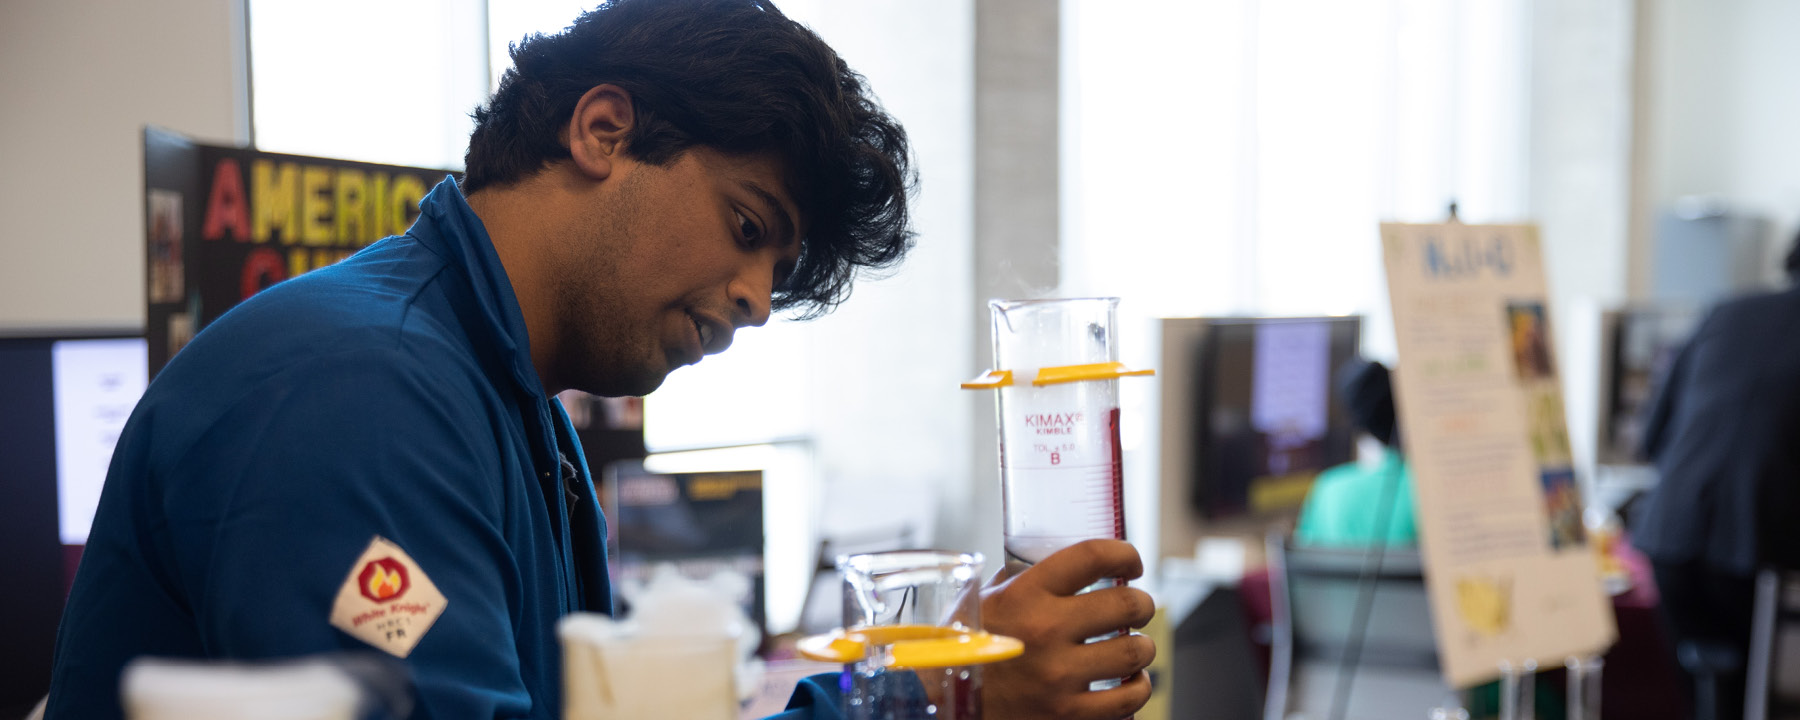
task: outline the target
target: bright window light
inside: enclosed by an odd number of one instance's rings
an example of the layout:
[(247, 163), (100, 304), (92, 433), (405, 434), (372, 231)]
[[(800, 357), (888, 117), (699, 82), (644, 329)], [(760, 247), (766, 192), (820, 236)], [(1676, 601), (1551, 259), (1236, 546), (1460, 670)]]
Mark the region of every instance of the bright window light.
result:
[(1386, 295), (1377, 245), (1380, 221), (1439, 222), (1454, 199), (1466, 221), (1507, 222), (1525, 220), (1529, 46), (1525, 0), (1369, 0), (1232, 0), (1123, 3), (1065, 0), (1063, 293), (1128, 296), (1120, 312), (1157, 316), (1241, 314), (1315, 315), (1353, 312), (1386, 316)]
[(575, 18), (599, 4), (593, 0), (505, 0), (488, 4), (488, 49), (491, 72), (490, 91), (497, 88), (500, 77), (512, 66), (509, 46), (527, 35), (536, 34), (553, 34), (569, 26)]
[(460, 171), (472, 123), (469, 113), (485, 99), (489, 75), (484, 47), (485, 3), (480, 0), (312, 0), (303, 3), (278, 0), (249, 0), (253, 135), (260, 150)]

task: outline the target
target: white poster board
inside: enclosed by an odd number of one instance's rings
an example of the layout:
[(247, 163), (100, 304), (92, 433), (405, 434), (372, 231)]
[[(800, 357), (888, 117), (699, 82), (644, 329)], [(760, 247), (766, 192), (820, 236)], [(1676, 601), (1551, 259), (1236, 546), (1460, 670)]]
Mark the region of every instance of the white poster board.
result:
[(1402, 442), (1415, 476), (1419, 523), (1438, 646), (1446, 681), (1461, 688), (1498, 677), (1500, 663), (1534, 660), (1543, 668), (1562, 666), (1565, 657), (1601, 652), (1617, 638), (1611, 607), (1602, 584), (1597, 556), (1586, 541), (1548, 322), (1550, 315), (1540, 241), (1533, 225), (1479, 226), (1453, 222), (1442, 225), (1383, 224), (1381, 232), (1398, 352), (1395, 381)]

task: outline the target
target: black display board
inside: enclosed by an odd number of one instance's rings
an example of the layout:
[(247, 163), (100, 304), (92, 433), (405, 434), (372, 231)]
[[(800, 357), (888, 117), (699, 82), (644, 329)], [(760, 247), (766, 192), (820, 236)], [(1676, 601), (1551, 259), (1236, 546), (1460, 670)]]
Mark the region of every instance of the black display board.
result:
[(402, 233), (416, 220), (420, 200), (445, 176), (446, 171), (264, 152), (250, 148), (199, 144), (183, 136), (157, 128), (144, 129), (145, 179), (147, 336), (151, 377), (200, 329), (249, 296), (277, 282), (335, 262), (384, 237)]

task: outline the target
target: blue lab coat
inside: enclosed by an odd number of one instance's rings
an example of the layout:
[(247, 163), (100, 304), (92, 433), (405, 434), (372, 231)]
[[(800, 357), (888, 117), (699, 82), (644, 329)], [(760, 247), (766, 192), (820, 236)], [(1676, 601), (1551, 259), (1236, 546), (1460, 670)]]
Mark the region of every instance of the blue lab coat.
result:
[[(421, 216), (407, 234), (381, 241), (339, 264), (279, 284), (243, 302), (197, 336), (152, 383), (119, 438), (96, 518), (60, 629), (48, 718), (118, 718), (121, 667), (134, 657), (261, 659), (373, 649), (329, 623), (335, 599), (362, 552), (377, 535), (400, 546), (445, 596), (444, 610), (404, 658), (418, 696), (414, 718), (561, 718), (561, 664), (555, 622), (573, 611), (612, 612), (602, 517), (580, 446), (560, 404), (545, 396), (530, 357), (525, 324), (510, 282), (479, 219), (470, 210), (453, 180), (445, 179), (421, 204)], [(782, 720), (838, 717), (834, 683), (802, 683)]]
[(377, 535), (402, 547), (445, 596), (444, 610), (406, 658), (420, 701), (413, 717), (560, 717), (561, 661), (554, 623), (572, 611), (611, 612), (603, 523), (582, 453), (560, 404), (545, 396), (530, 357), (523, 317), (495, 250), (453, 181), (446, 179), (421, 204), (422, 215), (406, 234), (376, 243), (346, 261), (276, 285), (240, 304), (194, 338), (150, 385), (118, 441), (91, 534), (59, 632), (49, 718), (118, 718), (120, 667), (135, 656), (259, 659), (372, 648), (329, 624), (334, 601), (360, 555)]
[(839, 720), (842, 716), (840, 709), (841, 697), (838, 674), (821, 674), (806, 678), (797, 684), (785, 711), (769, 717), (765, 720)]

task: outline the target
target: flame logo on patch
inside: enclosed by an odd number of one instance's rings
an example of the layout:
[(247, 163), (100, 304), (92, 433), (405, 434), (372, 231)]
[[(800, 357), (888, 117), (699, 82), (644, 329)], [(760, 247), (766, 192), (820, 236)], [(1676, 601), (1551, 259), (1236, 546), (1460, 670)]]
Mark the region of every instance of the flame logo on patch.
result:
[(362, 595), (373, 602), (382, 603), (400, 598), (410, 587), (410, 580), (404, 566), (393, 558), (389, 557), (368, 562), (358, 575), (358, 584)]

